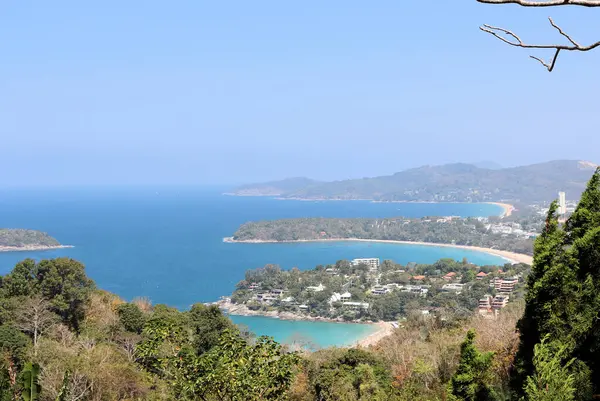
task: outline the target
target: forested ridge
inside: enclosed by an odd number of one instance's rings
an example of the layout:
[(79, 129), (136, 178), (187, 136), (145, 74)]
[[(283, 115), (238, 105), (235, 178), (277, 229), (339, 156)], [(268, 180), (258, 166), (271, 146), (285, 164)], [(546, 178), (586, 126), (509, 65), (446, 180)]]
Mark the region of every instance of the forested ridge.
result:
[(339, 239), (360, 239), (410, 241), (475, 246), (504, 250), (518, 253), (533, 254), (533, 239), (513, 235), (497, 234), (491, 233), (484, 223), (475, 218), (459, 219), (449, 219), (434, 217), (429, 217), (418, 219), (411, 219), (399, 217), (378, 219), (368, 218), (309, 218), (287, 219), (268, 221), (248, 222), (239, 227), (232, 237), (237, 241), (287, 241), (310, 240)]

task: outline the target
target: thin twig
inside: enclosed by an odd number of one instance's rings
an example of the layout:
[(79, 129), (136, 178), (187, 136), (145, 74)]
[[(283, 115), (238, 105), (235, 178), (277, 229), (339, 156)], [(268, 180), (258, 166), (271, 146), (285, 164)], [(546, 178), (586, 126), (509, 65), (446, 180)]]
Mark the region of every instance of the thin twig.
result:
[[(579, 51), (584, 52), (592, 50), (600, 46), (600, 41), (584, 47), (574, 40), (570, 35), (565, 32), (549, 17), (550, 24), (563, 36), (572, 44), (570, 45), (564, 45), (554, 44), (548, 45), (528, 44), (523, 42), (520, 37), (511, 31), (506, 29), (492, 26), (486, 24), (480, 27), (481, 30), (512, 46), (530, 49), (552, 49), (556, 50), (555, 54), (551, 62), (547, 63), (543, 59), (533, 56), (529, 56), (533, 59), (537, 60), (551, 72), (554, 68), (559, 54), (561, 50), (570, 51)], [(517, 2), (517, 0), (477, 0), (481, 2), (492, 2), (497, 4), (511, 2)], [(600, 0), (597, 2), (600, 7)], [(520, 5), (522, 2), (518, 2)]]

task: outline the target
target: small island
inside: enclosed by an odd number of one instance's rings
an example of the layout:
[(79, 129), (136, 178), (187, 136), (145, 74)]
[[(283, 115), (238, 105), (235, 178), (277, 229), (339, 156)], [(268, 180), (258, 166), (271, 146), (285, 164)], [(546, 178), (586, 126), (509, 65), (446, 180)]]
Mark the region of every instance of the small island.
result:
[(23, 229), (14, 229), (2, 228), (0, 231), (0, 252), (21, 251), (30, 251), (67, 248), (71, 246), (61, 245), (58, 240), (43, 232), (35, 230)]

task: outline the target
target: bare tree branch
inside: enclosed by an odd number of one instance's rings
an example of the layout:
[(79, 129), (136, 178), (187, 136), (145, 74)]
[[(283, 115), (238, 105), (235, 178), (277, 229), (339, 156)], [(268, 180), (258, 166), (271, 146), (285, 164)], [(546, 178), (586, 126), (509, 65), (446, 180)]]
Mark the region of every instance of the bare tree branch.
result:
[(600, 7), (600, 0), (537, 0), (539, 1), (531, 0), (477, 0), (478, 2), (488, 4), (515, 4), (526, 7), (544, 7), (563, 6), (570, 5), (588, 7)]
[[(554, 68), (559, 54), (562, 50), (569, 51), (579, 51), (584, 52), (592, 50), (600, 46), (600, 41), (587, 46), (582, 46), (566, 33), (549, 17), (550, 24), (563, 36), (572, 44), (570, 45), (561, 45), (555, 44), (545, 45), (529, 44), (525, 43), (514, 33), (506, 29), (485, 24), (480, 27), (481, 30), (492, 35), (502, 41), (512, 46), (530, 49), (554, 49), (555, 53), (551, 62), (545, 62), (540, 58), (533, 56), (529, 56), (544, 65), (550, 73)], [(516, 0), (477, 0), (481, 2), (497, 4), (514, 3), (520, 4), (523, 2)], [(600, 6), (600, 0), (595, 2)]]

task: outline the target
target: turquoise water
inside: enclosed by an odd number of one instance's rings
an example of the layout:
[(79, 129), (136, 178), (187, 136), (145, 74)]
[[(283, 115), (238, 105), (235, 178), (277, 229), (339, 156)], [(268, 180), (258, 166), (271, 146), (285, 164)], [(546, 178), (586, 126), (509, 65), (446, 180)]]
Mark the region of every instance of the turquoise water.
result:
[[(377, 257), (401, 262), (432, 262), (444, 257), (459, 259), (465, 257), (476, 264), (503, 264), (503, 259), (492, 255), (459, 249), (374, 243), (231, 244), (222, 242), (223, 237), (230, 236), (240, 224), (252, 220), (303, 217), (389, 217), (398, 216), (417, 217), (431, 215), (485, 216), (500, 214), (501, 207), (484, 204), (407, 204), (375, 203), (364, 201), (311, 202), (301, 201), (283, 201), (267, 198), (222, 196), (220, 189), (160, 188), (139, 188), (135, 189), (69, 189), (0, 191), (0, 227), (19, 227), (46, 231), (64, 244), (74, 245), (74, 248), (37, 252), (0, 253), (0, 275), (10, 271), (15, 263), (27, 257), (38, 259), (69, 256), (85, 263), (88, 275), (96, 281), (98, 286), (128, 299), (138, 296), (147, 296), (155, 303), (164, 303), (183, 309), (197, 302), (209, 302), (231, 293), (236, 283), (243, 278), (245, 270), (275, 263), (285, 268), (298, 267), (304, 269), (344, 259), (360, 257)], [(304, 321), (301, 325), (276, 320), (268, 325), (261, 319), (255, 324), (248, 324), (260, 334), (276, 333), (275, 327), (290, 327), (290, 335), (300, 326), (307, 335), (324, 340), (317, 332), (324, 332), (327, 322), (316, 326)], [(286, 329), (276, 337), (285, 338)], [(351, 331), (352, 325), (340, 325)], [(318, 327), (313, 333), (306, 327)]]
[(265, 333), (273, 337), (276, 341), (288, 344), (298, 344), (310, 349), (314, 349), (332, 346), (345, 346), (353, 344), (377, 330), (376, 325), (320, 322), (298, 321), (283, 320), (265, 317), (254, 316), (250, 317), (246, 316), (229, 316), (235, 323), (245, 325), (252, 331), (256, 333)]

